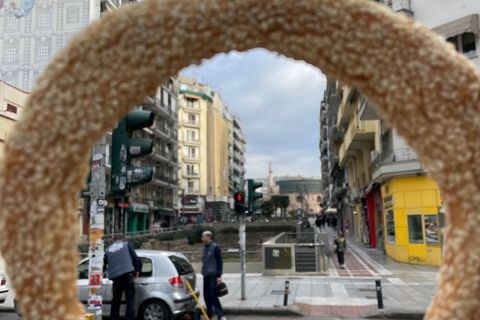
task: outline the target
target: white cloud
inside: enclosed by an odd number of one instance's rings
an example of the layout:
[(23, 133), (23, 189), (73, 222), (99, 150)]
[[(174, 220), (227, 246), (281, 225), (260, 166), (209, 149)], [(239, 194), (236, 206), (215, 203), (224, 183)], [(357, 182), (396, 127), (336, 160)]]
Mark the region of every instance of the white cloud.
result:
[(234, 52), (218, 55), (194, 68), (190, 67), (182, 71), (182, 75), (193, 76), (210, 84), (220, 95), (233, 113), (240, 117), (244, 134), (247, 140), (247, 178), (264, 177), (268, 175), (268, 163), (272, 162), (275, 175), (290, 175), (319, 176), (320, 170), (318, 143), (319, 135), (319, 110), (326, 84), (326, 78), (319, 70), (305, 63), (279, 56), (262, 49), (257, 49), (244, 53)]

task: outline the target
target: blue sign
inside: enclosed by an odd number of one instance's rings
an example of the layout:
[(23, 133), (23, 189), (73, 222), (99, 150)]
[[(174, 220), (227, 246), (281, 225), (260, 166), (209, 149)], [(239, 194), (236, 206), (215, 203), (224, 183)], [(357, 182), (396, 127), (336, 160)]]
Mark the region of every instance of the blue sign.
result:
[(301, 214), (302, 212), (301, 208), (297, 208), (297, 214)]

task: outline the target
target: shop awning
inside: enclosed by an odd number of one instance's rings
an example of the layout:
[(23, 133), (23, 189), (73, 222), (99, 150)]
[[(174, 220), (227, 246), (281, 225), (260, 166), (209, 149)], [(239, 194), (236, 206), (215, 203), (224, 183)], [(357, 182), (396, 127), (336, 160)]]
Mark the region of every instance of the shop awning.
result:
[(337, 209), (335, 208), (330, 207), (324, 212), (327, 213), (337, 213)]
[(135, 203), (133, 203), (128, 207), (127, 212), (143, 213), (147, 213), (149, 212), (149, 208), (148, 205), (141, 204)]
[(442, 35), (446, 38), (448, 38), (465, 33), (470, 33), (479, 34), (480, 25), (479, 22), (479, 14), (473, 14), (468, 16), (458, 19), (437, 27), (432, 29), (437, 33)]
[(185, 97), (195, 99), (200, 99), (202, 98), (196, 95), (185, 93), (185, 95), (184, 93)]

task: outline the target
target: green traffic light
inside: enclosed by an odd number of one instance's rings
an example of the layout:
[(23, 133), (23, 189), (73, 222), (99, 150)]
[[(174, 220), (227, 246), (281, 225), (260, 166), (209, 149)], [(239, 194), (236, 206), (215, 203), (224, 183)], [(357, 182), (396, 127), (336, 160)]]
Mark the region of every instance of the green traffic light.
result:
[(257, 210), (261, 209), (263, 205), (262, 203), (255, 203), (256, 201), (257, 200), (263, 197), (263, 194), (255, 191), (258, 188), (262, 187), (263, 183), (259, 182), (255, 182), (252, 178), (247, 180), (248, 184), (248, 214), (251, 215)]

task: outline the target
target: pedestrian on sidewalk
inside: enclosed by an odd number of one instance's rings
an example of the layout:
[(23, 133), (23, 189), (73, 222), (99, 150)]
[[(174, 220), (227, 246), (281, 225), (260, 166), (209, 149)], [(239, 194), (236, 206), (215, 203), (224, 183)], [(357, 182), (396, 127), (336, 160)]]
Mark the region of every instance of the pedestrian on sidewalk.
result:
[(135, 280), (139, 275), (140, 266), (138, 258), (132, 246), (127, 242), (123, 242), (123, 237), (117, 234), (114, 238), (115, 242), (105, 250), (104, 261), (104, 265), (107, 266), (108, 278), (113, 281), (113, 294), (110, 319), (115, 320), (120, 319), (119, 313), (122, 295), (125, 291), (126, 303), (126, 320), (134, 320), (135, 312)]
[(226, 320), (221, 304), (217, 295), (217, 284), (222, 281), (221, 277), (223, 272), (223, 263), (221, 250), (216, 243), (215, 244), (212, 240), (213, 233), (209, 231), (202, 232), (202, 241), (204, 245), (202, 261), (202, 274), (204, 277), (204, 298), (207, 308), (206, 312), (208, 317), (211, 319), (213, 315), (213, 310), (214, 308), (219, 320)]
[(346, 240), (346, 239), (342, 230), (338, 230), (338, 235), (335, 239), (334, 241), (336, 245), (336, 251), (339, 265), (343, 270), (345, 267), (344, 255), (347, 247)]

